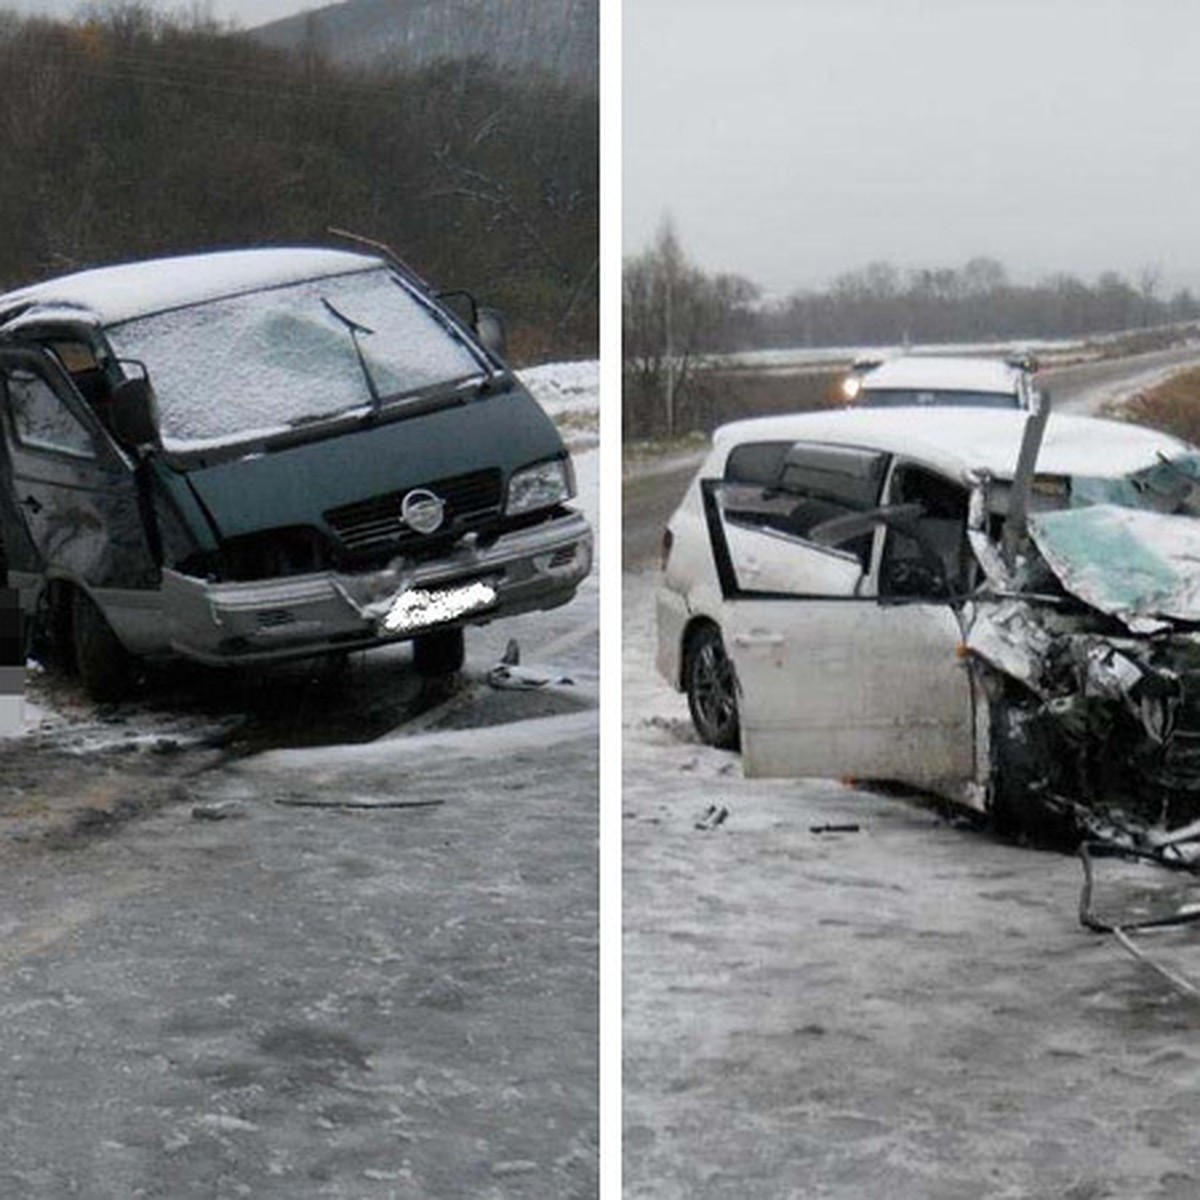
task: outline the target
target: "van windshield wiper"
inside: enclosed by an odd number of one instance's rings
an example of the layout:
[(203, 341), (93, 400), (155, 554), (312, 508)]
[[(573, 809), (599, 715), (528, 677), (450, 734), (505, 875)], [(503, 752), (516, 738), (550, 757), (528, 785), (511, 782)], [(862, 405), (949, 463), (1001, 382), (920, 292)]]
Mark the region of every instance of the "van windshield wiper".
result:
[(362, 372), (371, 401), (374, 413), (378, 413), (382, 405), (382, 397), (368, 365), (359, 340), (359, 334), (373, 335), (373, 330), (354, 321), (342, 313), (325, 297), (321, 297), (321, 302), (329, 313), (349, 331), (359, 365)]

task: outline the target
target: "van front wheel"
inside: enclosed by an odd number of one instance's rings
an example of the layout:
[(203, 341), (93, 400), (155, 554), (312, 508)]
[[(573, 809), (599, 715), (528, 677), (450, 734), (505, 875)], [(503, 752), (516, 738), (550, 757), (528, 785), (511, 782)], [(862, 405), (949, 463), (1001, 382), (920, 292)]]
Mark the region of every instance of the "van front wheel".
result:
[(462, 628), (453, 628), (419, 635), (413, 639), (413, 662), (416, 672), (424, 678), (452, 675), (460, 671), (464, 663), (465, 651), (464, 634)]
[(82, 589), (74, 592), (72, 616), (72, 637), (74, 653), (81, 681), (86, 692), (93, 699), (100, 702), (116, 702), (128, 695), (136, 679), (136, 661), (123, 647), (94, 601)]

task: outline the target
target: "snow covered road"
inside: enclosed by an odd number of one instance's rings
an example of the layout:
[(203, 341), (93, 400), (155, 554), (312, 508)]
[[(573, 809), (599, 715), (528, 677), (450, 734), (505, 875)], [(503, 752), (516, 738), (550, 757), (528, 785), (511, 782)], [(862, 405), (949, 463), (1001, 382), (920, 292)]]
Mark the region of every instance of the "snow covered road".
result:
[[(703, 747), (691, 730), (686, 703), (654, 673), (653, 591), (657, 581), (648, 537), (636, 530), (623, 579), (624, 1164), (626, 1200), (951, 1200), (1193, 1196), (1200, 1190), (1200, 1158), (1188, 1115), (1200, 1083), (1200, 1008), (1118, 947), (1078, 923), (1081, 868), (1074, 858), (1007, 843), (919, 795), (861, 789), (834, 780), (743, 780), (738, 756)], [(1178, 879), (1155, 868), (1112, 864), (1104, 878), (1104, 902), (1115, 912), (1169, 911), (1196, 899)], [(1187, 978), (1200, 981), (1200, 947), (1185, 930), (1149, 940), (1150, 949)]]
[[(6, 872), (0, 934), (0, 1093), (7, 1098), (7, 1135), (0, 1147), (0, 1194), (16, 1196), (212, 1196), (556, 1200), (595, 1196), (597, 1175), (597, 1007), (598, 585), (593, 573), (570, 605), (469, 632), (465, 686), (447, 702), (421, 710), (406, 647), (357, 654), (344, 675), (324, 680), (304, 666), (243, 678), (181, 671), (122, 709), (97, 709), (72, 684), (37, 675), (29, 732), (6, 743), (0, 763), (0, 854)], [(575, 448), (581, 507), (598, 522), (597, 375), (595, 363), (538, 369), (534, 380)], [(496, 690), (486, 678), (512, 637), (520, 643), (522, 668), (562, 681), (533, 691)]]

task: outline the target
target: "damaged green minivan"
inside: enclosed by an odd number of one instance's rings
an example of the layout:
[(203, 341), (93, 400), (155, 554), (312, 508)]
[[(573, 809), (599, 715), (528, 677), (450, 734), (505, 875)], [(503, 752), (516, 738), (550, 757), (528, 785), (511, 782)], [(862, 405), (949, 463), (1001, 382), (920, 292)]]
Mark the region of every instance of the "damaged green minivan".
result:
[(169, 258), (80, 272), (0, 296), (0, 395), (3, 399), (0, 522), (5, 566), (31, 626), (78, 667), (86, 688), (99, 699), (124, 694), (140, 660), (178, 656), (213, 665), (244, 664), (354, 650), (411, 638), (417, 668), (427, 674), (455, 671), (462, 663), (464, 626), (566, 603), (591, 569), (592, 535), (586, 519), (568, 505), (575, 491), (571, 461), (556, 428), (499, 357), (481, 322), (461, 319), (397, 261), (335, 250), (274, 248)]

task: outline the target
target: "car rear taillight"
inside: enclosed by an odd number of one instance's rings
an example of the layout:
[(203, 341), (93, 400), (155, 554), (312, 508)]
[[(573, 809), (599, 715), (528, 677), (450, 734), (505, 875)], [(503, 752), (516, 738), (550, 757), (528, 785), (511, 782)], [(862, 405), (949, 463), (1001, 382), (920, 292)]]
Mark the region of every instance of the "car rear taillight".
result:
[(673, 543), (673, 534), (669, 528), (665, 528), (663, 532), (660, 547), (660, 570), (665, 572)]

